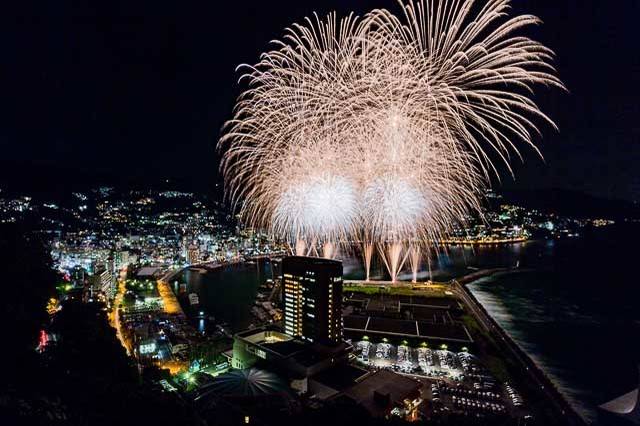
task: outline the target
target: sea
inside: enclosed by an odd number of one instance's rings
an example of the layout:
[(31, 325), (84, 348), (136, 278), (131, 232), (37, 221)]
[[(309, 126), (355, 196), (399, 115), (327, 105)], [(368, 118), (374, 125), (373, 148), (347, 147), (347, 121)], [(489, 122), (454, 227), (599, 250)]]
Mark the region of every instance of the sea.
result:
[[(601, 425), (626, 424), (600, 412), (598, 406), (638, 387), (640, 358), (640, 285), (635, 268), (640, 262), (636, 245), (640, 243), (640, 223), (621, 223), (601, 228), (585, 228), (579, 237), (531, 241), (516, 244), (472, 247), (452, 247), (422, 267), (419, 278), (443, 281), (483, 268), (519, 266), (517, 271), (495, 275), (475, 281), (468, 286), (477, 299), (512, 338), (548, 376), (583, 418), (589, 422)], [(206, 272), (185, 271), (179, 280), (187, 284), (187, 291), (199, 294), (200, 304), (198, 308), (235, 331), (250, 326), (253, 320), (250, 314), (259, 286), (272, 276), (273, 269), (269, 260), (228, 266)], [(362, 263), (358, 257), (348, 253), (342, 253), (345, 277), (349, 279), (364, 278)], [(374, 261), (371, 278), (385, 279), (384, 265)], [(411, 272), (405, 271), (399, 278), (411, 280)]]

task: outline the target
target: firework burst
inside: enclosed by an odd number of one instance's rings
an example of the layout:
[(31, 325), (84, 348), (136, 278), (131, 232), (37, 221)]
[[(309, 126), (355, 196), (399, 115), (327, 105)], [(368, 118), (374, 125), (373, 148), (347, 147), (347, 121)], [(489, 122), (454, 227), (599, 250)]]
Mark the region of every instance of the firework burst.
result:
[(222, 167), (229, 198), (247, 225), (264, 229), (287, 241), (300, 252), (316, 245), (325, 245), (325, 255), (335, 253), (336, 244), (361, 242), (368, 273), (374, 246), (378, 249), (394, 281), (408, 256), (412, 265), (418, 265), (421, 249), (435, 247), (454, 224), (463, 222), (470, 212), (479, 211), (482, 193), (492, 172), (498, 174), (492, 158), (500, 159), (508, 168), (513, 155), (519, 155), (518, 142), (534, 147), (532, 135), (539, 132), (533, 121), (551, 122), (530, 98), (534, 88), (541, 85), (563, 87), (550, 64), (554, 54), (541, 44), (516, 33), (523, 27), (540, 23), (531, 15), (508, 18), (509, 0), (490, 0), (483, 6), (473, 1), (399, 1), (403, 13), (397, 16), (385, 9), (375, 9), (361, 19), (352, 15), (339, 20), (335, 14), (306, 20), (287, 29), (284, 38), (254, 66), (242, 66), (248, 88), (238, 100), (233, 120), (228, 122), (218, 147), (225, 152)]

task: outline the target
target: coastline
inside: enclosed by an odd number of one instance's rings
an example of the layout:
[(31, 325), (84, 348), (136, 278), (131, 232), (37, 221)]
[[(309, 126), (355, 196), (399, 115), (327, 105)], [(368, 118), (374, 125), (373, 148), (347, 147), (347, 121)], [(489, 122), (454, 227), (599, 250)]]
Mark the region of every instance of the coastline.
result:
[(157, 280), (157, 287), (164, 304), (164, 309), (166, 313), (175, 314), (183, 318), (188, 318), (176, 294), (171, 286), (170, 281), (185, 271), (192, 267), (188, 266), (168, 272), (166, 274)]
[[(516, 381), (521, 383), (523, 376), (528, 384), (528, 392), (533, 393), (541, 399), (558, 420), (565, 420), (558, 424), (564, 424), (586, 426), (587, 422), (569, 403), (566, 398), (526, 352), (521, 348), (491, 316), (484, 307), (466, 286), (482, 278), (501, 273), (507, 273), (524, 270), (518, 268), (500, 267), (502, 268), (480, 269), (450, 281), (451, 288), (468, 308), (469, 313), (473, 316), (486, 334), (491, 337), (497, 350), (504, 354), (505, 359), (512, 361), (521, 377)], [(186, 270), (202, 268), (202, 265), (192, 265), (169, 272), (157, 281), (164, 283), (175, 300), (179, 303), (177, 297), (168, 283)], [(213, 269), (234, 264), (243, 263), (243, 261), (218, 264), (206, 269)]]
[(516, 238), (508, 238), (492, 240), (486, 240), (446, 239), (439, 242), (444, 245), (457, 246), (481, 246), (502, 245), (523, 243), (534, 240), (527, 237), (520, 237)]
[(526, 352), (519, 346), (487, 311), (468, 288), (467, 285), (481, 278), (498, 273), (515, 271), (515, 268), (497, 268), (478, 271), (450, 281), (452, 285), (486, 333), (494, 338), (495, 343), (499, 350), (517, 363), (522, 373), (527, 376), (535, 386), (538, 394), (543, 395), (560, 417), (564, 418), (567, 424), (584, 426), (588, 424), (575, 410), (553, 383)]

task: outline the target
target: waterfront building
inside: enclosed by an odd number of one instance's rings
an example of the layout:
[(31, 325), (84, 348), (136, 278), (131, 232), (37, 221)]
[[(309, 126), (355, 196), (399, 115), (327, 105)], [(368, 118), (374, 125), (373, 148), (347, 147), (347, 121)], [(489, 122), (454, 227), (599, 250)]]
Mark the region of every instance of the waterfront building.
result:
[(342, 343), (342, 287), (343, 283), (342, 272), (342, 265), (341, 261), (313, 257), (291, 256), (283, 259), (282, 264), (283, 281), (282, 279), (284, 311), (284, 333), (310, 343), (328, 346), (334, 346)]

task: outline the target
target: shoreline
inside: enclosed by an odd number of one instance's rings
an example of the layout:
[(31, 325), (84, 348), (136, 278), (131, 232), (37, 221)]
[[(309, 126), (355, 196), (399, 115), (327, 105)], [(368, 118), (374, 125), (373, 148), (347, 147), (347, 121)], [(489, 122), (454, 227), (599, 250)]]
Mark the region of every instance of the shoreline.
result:
[(470, 312), (476, 319), (485, 332), (494, 338), (497, 348), (517, 363), (523, 373), (530, 378), (532, 382), (539, 386), (538, 392), (551, 402), (551, 406), (556, 410), (558, 415), (563, 417), (567, 420), (567, 424), (585, 426), (589, 423), (581, 417), (549, 378), (532, 359), (509, 335), (486, 310), (469, 289), (467, 285), (481, 278), (487, 277), (497, 273), (518, 271), (513, 268), (497, 268), (478, 271), (450, 281), (452, 285), (463, 301), (469, 308)]
[(178, 270), (169, 272), (157, 280), (157, 286), (158, 292), (163, 302), (164, 307), (163, 309), (167, 314), (171, 314), (186, 318), (184, 311), (179, 301), (170, 284), (170, 280), (186, 269), (186, 267)]
[(509, 238), (493, 240), (462, 240), (450, 239), (442, 240), (441, 243), (442, 245), (455, 246), (480, 246), (503, 245), (524, 243), (535, 240), (529, 238), (523, 237), (518, 238)]
[[(480, 279), (500, 273), (509, 273), (526, 270), (512, 267), (502, 267), (474, 271), (466, 275), (450, 280), (449, 284), (460, 299), (468, 308), (470, 314), (474, 317), (485, 333), (492, 337), (498, 350), (504, 354), (506, 359), (513, 360), (517, 365), (523, 375), (527, 376), (531, 381), (540, 387), (535, 391), (547, 400), (559, 417), (566, 419), (566, 424), (585, 426), (589, 423), (580, 416), (554, 384), (533, 360), (508, 334), (493, 318), (476, 298), (468, 288), (467, 285)], [(182, 306), (169, 283), (173, 278), (190, 269), (202, 269), (202, 265), (192, 265), (168, 272), (157, 282), (164, 283), (178, 305)], [(214, 265), (206, 270), (216, 269), (225, 266), (237, 265), (245, 262), (238, 261)], [(191, 318), (182, 309), (181, 314), (187, 318)], [(405, 284), (409, 287), (416, 285), (409, 282)]]

